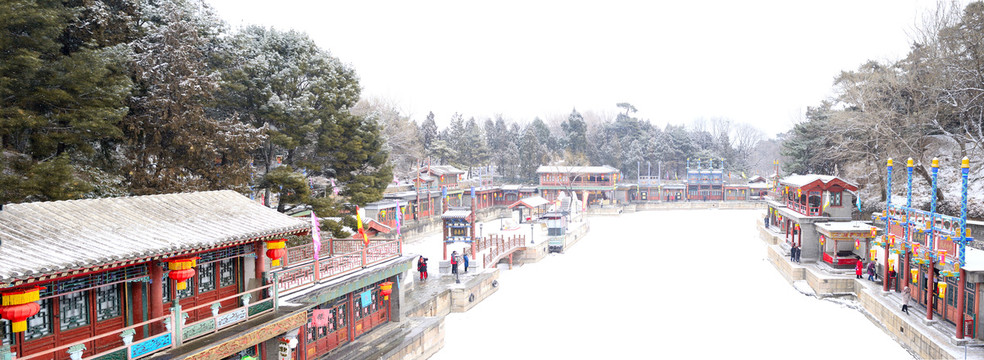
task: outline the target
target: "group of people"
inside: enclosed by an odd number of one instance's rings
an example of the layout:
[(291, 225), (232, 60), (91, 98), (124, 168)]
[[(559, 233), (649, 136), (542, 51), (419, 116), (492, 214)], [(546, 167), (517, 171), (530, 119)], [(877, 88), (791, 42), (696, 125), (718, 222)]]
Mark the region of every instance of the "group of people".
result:
[(802, 251), (801, 247), (794, 242), (790, 250), (790, 261), (799, 263), (800, 261), (801, 251)]
[[(875, 282), (880, 277), (876, 270), (877, 265), (875, 261), (869, 261), (865, 267), (863, 260), (858, 259), (855, 269), (856, 278), (861, 280), (864, 269), (866, 269), (867, 273), (867, 280)], [(888, 275), (889, 287), (895, 285), (891, 282), (895, 280), (897, 273), (893, 267), (889, 269)]]
[[(457, 253), (457, 251), (453, 251), (451, 255), (451, 259), (450, 261), (452, 274), (457, 276), (459, 274), (458, 269), (458, 264), (462, 263), (464, 267), (464, 273), (467, 273), (470, 259), (467, 253), (462, 256)], [(423, 256), (420, 256), (417, 263), (417, 268), (419, 275), (419, 281), (425, 281), (428, 277), (427, 263), (429, 259)]]
[[(867, 280), (875, 282), (879, 277), (876, 271), (876, 261), (869, 261), (865, 267), (863, 260), (858, 259), (855, 269), (856, 279), (862, 279), (862, 275), (863, 269), (866, 269), (868, 275)], [(909, 313), (908, 309), (912, 299), (909, 287), (905, 286), (901, 293), (902, 299), (902, 304), (901, 311), (908, 315)], [(894, 286), (894, 282), (897, 277), (897, 273), (893, 267), (889, 269), (888, 275), (889, 287)]]

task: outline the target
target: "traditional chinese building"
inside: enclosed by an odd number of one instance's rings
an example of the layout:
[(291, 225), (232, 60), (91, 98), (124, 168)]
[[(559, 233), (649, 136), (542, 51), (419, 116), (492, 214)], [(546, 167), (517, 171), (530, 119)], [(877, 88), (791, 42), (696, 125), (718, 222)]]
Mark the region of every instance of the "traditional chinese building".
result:
[[(232, 191), (208, 192), (5, 205), (0, 214), (0, 289), (6, 303), (8, 295), (24, 289), (41, 289), (36, 296), (37, 313), (27, 319), (26, 329), (13, 333), (9, 321), (3, 321), (2, 342), (19, 359), (68, 359), (71, 352), (85, 356), (108, 354), (136, 357), (177, 347), (200, 334), (185, 331), (189, 325), (220, 317), (232, 324), (254, 319), (273, 310), (272, 300), (264, 300), (262, 279), (271, 263), (266, 251), (284, 237), (307, 234), (311, 224), (263, 207)], [(266, 316), (270, 328), (299, 327), (305, 319)], [(253, 346), (253, 352), (261, 350), (256, 346), (281, 333), (266, 333), (241, 344), (240, 351)], [(176, 324), (171, 312), (182, 308), (181, 325)], [(240, 297), (251, 294), (254, 306)]]
[(724, 200), (723, 189), (724, 185), (723, 180), (723, 160), (720, 164), (720, 168), (713, 168), (713, 159), (703, 164), (707, 167), (703, 167), (700, 159), (696, 160), (695, 167), (691, 167), (691, 162), (688, 158), (687, 167), (687, 199), (691, 201), (719, 201)]
[[(0, 323), (0, 359), (67, 359), (71, 357), (177, 359), (276, 358), (279, 351), (289, 358), (297, 345), (302, 349), (295, 358), (315, 358), (389, 321), (391, 300), (383, 300), (386, 282), (394, 283), (410, 268), (411, 258), (402, 256), (399, 241), (371, 241), (367, 247), (357, 240), (324, 240), (317, 249), (310, 240), (311, 221), (293, 218), (262, 206), (233, 191), (207, 192), (5, 205), (0, 213), (0, 293), (4, 307), (17, 306), (31, 311), (23, 322), (12, 322), (9, 311)], [(310, 315), (320, 307), (330, 309), (333, 320), (312, 326)], [(322, 344), (328, 333), (336, 335), (336, 343)], [(291, 302), (280, 304), (282, 295), (291, 294)], [(287, 242), (303, 242), (307, 244), (290, 247)]]
[(540, 196), (551, 201), (557, 199), (561, 191), (573, 192), (582, 198), (586, 197), (589, 205), (597, 204), (614, 199), (617, 181), (620, 177), (620, 171), (612, 167), (607, 166), (538, 166), (537, 173), (539, 184)]
[(801, 248), (803, 261), (815, 261), (821, 259), (819, 240), (820, 234), (815, 227), (816, 223), (836, 221), (850, 221), (852, 217), (853, 205), (857, 186), (835, 176), (815, 175), (794, 175), (779, 180), (781, 192), (777, 194), (778, 198), (767, 202), (769, 225), (776, 227), (785, 236), (785, 246), (789, 247), (795, 244)]

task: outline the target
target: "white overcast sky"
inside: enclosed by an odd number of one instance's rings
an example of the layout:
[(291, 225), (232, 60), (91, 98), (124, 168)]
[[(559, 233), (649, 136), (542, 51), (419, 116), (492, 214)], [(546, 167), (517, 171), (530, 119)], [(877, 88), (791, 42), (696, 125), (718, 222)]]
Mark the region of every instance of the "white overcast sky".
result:
[(207, 0), (232, 27), (256, 24), (306, 32), (321, 46), (357, 70), (365, 96), (380, 97), (393, 102), (419, 122), (432, 110), (442, 128), (454, 112), (481, 120), (501, 113), (507, 120), (526, 123), (536, 116), (547, 119), (568, 115), (572, 109), (614, 114), (618, 102), (631, 102), (639, 111), (636, 115), (657, 124), (688, 124), (697, 118), (721, 117), (757, 126), (771, 137), (800, 121), (807, 106), (814, 106), (832, 93), (832, 79), (842, 70), (853, 70), (867, 60), (898, 60), (908, 52), (912, 30), (921, 17), (935, 9), (936, 0), (712, 1), (427, 1)]

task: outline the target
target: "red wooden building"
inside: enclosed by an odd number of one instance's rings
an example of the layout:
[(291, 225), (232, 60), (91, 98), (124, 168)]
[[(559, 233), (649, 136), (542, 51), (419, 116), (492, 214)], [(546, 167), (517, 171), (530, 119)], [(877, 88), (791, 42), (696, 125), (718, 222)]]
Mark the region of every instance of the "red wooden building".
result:
[[(25, 331), (12, 333), (8, 321), (3, 324), (7, 329), (0, 338), (19, 359), (67, 359), (72, 351), (86, 356), (98, 355), (135, 357), (180, 346), (182, 339), (169, 328), (184, 334), (183, 341), (204, 334), (187, 330), (204, 319), (219, 316), (233, 324), (266, 313), (275, 306), (261, 294), (263, 275), (271, 263), (265, 250), (268, 241), (309, 233), (310, 224), (264, 207), (233, 191), (207, 192), (5, 205), (0, 214), (0, 293), (5, 297), (19, 289), (42, 287), (37, 300), (40, 310), (28, 319)], [(178, 286), (174, 264), (184, 259), (195, 259), (193, 275)], [(181, 325), (174, 323), (170, 305), (178, 305), (185, 317)], [(251, 307), (240, 297), (250, 294), (258, 307)], [(269, 334), (248, 345), (255, 345), (278, 334)]]

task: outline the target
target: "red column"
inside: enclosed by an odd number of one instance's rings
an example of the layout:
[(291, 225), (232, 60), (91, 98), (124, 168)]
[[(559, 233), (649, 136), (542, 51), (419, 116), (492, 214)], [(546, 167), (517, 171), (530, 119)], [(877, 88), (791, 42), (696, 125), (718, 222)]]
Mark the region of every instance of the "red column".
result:
[(911, 269), (910, 264), (911, 258), (911, 254), (907, 249), (904, 256), (903, 255), (904, 261), (904, 272), (901, 277), (905, 280), (902, 287), (908, 286), (909, 283), (911, 283)]
[(934, 309), (933, 302), (933, 294), (935, 279), (935, 277), (932, 270), (933, 270), (935, 266), (934, 262), (931, 260), (926, 270), (925, 274), (927, 278), (927, 282), (926, 287), (927, 287), (926, 296), (927, 320), (933, 320), (933, 313)]
[[(266, 271), (264, 257), (264, 242), (260, 241), (254, 242), (255, 254), (256, 256), (254, 260), (255, 275), (255, 279), (257, 279), (258, 286), (266, 285), (265, 282), (265, 273)], [(257, 301), (264, 298), (265, 291), (260, 291), (256, 300)]]
[[(889, 256), (888, 245), (889, 243), (887, 239), (888, 237), (887, 230), (885, 236), (884, 234), (885, 239), (883, 247), (884, 256), (883, 257), (884, 261), (883, 282), (883, 291), (889, 291), (889, 285), (890, 281), (889, 276), (889, 260), (888, 262)], [(886, 231), (888, 228), (886, 225)]]
[(964, 327), (965, 313), (964, 309), (965, 305), (965, 288), (966, 276), (965, 271), (962, 267), (959, 272), (959, 284), (957, 292), (957, 308), (956, 331), (956, 339), (963, 339), (965, 335), (964, 332)]
[[(131, 304), (130, 310), (132, 315), (133, 324), (139, 323), (145, 321), (143, 306), (143, 283), (139, 282), (129, 283), (129, 285)], [(137, 331), (134, 337), (134, 340), (138, 340), (143, 338), (143, 331)]]
[[(163, 269), (160, 265), (160, 261), (150, 261), (148, 265), (150, 267), (149, 271), (150, 275), (149, 303), (150, 318), (158, 318), (164, 316), (163, 305)], [(155, 322), (151, 324), (151, 333), (156, 334), (162, 332), (164, 329), (162, 322)]]

